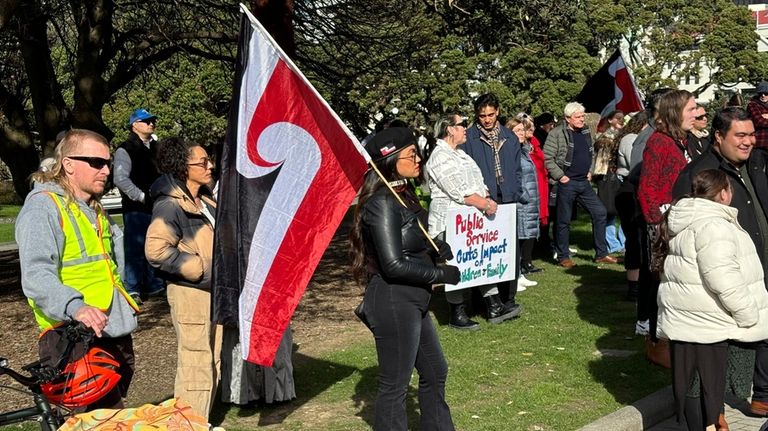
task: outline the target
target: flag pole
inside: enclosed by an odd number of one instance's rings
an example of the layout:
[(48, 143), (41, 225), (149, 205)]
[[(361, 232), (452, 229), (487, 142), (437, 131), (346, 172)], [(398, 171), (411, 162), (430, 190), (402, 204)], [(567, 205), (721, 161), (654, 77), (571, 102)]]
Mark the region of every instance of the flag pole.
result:
[[(407, 208), (407, 206), (399, 195), (393, 188), (389, 183), (389, 182), (378, 169), (375, 163), (371, 160), (369, 164), (372, 168), (403, 207)], [(439, 252), (439, 248), (431, 237), (426, 230), (419, 219), (417, 217), (417, 222), (420, 229), (436, 252)]]

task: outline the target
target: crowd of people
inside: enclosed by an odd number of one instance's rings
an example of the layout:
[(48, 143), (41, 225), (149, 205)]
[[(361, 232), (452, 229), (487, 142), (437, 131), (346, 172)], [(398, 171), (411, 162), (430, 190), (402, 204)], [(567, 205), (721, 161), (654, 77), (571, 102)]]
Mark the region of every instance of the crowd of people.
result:
[[(575, 101), (565, 105), (560, 123), (548, 112), (534, 119), (524, 112), (503, 120), (498, 100), (493, 94), (480, 95), (474, 102), (474, 122), (469, 124), (459, 111), (440, 117), (434, 129), (435, 143), (419, 153), (415, 136), (402, 126), (374, 135), (365, 147), (384, 176), (370, 172), (355, 217), (352, 238), (356, 275), (368, 284), (365, 301), (376, 305), (366, 315), (375, 338), (381, 367), (375, 429), (404, 429), (406, 378), (415, 367), (420, 375), (418, 394), (437, 408), (422, 418), (422, 429), (454, 430), (445, 396), (446, 363), (426, 311), (433, 284), (455, 283), (456, 267), (442, 263), (453, 255), (444, 242), (447, 209), (468, 206), (491, 218), (500, 204), (516, 204), (517, 221), (515, 280), (478, 287), (488, 323), (498, 324), (521, 315), (517, 293), (533, 285), (525, 276), (541, 271), (533, 265), (532, 254), (536, 242), (565, 270), (575, 267), (569, 236), (576, 202), (591, 216), (595, 263), (619, 264), (623, 253), (627, 284), (627, 299), (637, 303), (636, 333), (646, 337), (646, 357), (652, 362), (671, 369), (678, 418), (691, 430), (728, 430), (722, 403), (726, 390), (743, 399), (751, 397), (751, 413), (768, 417), (768, 321), (764, 270), (768, 259), (768, 200), (767, 151), (760, 149), (760, 125), (768, 122), (768, 82), (762, 82), (747, 108), (732, 105), (716, 111), (710, 133), (707, 110), (686, 90), (659, 89), (649, 96), (646, 111), (628, 114), (614, 110), (600, 120), (594, 133), (587, 127), (585, 108)], [(480, 330), (469, 311), (470, 289), (445, 292), (450, 308), (449, 327), (459, 330)], [(431, 198), (427, 213), (418, 203), (414, 187), (419, 182)], [(390, 321), (411, 322), (409, 331), (393, 329)], [(415, 228), (419, 223), (428, 223), (428, 234)], [(393, 364), (392, 353), (405, 360)]]
[[(502, 324), (523, 314), (517, 293), (536, 285), (535, 249), (566, 271), (577, 265), (569, 237), (577, 203), (591, 218), (595, 264), (625, 264), (628, 300), (637, 302), (635, 332), (646, 337), (646, 357), (671, 370), (678, 417), (692, 429), (729, 429), (722, 410), (725, 391), (750, 400), (753, 413), (768, 417), (768, 292), (764, 275), (768, 261), (768, 82), (761, 82), (748, 106), (727, 106), (714, 112), (711, 131), (707, 129), (709, 114), (687, 90), (659, 89), (650, 95), (644, 112), (610, 111), (591, 131), (584, 107), (576, 101), (564, 105), (561, 122), (548, 112), (535, 117), (523, 112), (503, 118), (499, 99), (491, 93), (475, 98), (472, 123), (460, 112), (449, 112), (437, 118), (431, 143), (425, 144), (401, 121), (390, 122), (363, 141), (372, 163), (357, 200), (350, 236), (352, 273), (367, 288), (359, 312), (374, 335), (379, 363), (379, 381), (374, 430), (407, 430), (405, 398), (413, 369), (419, 371), (420, 430), (454, 430), (445, 390), (448, 366), (428, 310), (434, 285), (458, 283), (461, 276), (446, 240), (447, 213), (454, 208), (471, 207), (484, 217), (495, 217), (500, 204), (516, 206), (514, 280), (446, 292), (450, 329), (472, 331), (481, 329), (472, 310), (481, 310), (488, 324)], [(24, 290), (41, 331), (40, 357), (61, 357), (62, 323), (73, 319), (92, 329), (97, 337), (94, 344), (117, 362), (119, 382), (102, 388), (98, 401), (82, 408), (120, 408), (134, 372), (132, 337), (142, 302), (153, 295), (166, 294), (177, 339), (177, 365), (174, 392), (207, 418), (219, 386), (224, 402), (244, 404), (258, 398), (269, 402), (295, 399), (291, 358), (291, 330), (286, 331), (273, 368), (258, 367), (242, 361), (236, 328), (223, 328), (211, 320), (211, 273), (216, 204), (212, 191), (214, 165), (203, 146), (172, 137), (158, 141), (154, 135), (157, 117), (140, 108), (129, 119), (130, 138), (114, 153), (114, 182), (123, 196), (124, 230), (117, 226), (99, 204), (112, 168), (108, 141), (94, 132), (74, 129), (64, 133), (54, 156), (33, 176), (34, 188), (25, 201), (16, 226)], [(472, 307), (473, 289), (483, 307)]]

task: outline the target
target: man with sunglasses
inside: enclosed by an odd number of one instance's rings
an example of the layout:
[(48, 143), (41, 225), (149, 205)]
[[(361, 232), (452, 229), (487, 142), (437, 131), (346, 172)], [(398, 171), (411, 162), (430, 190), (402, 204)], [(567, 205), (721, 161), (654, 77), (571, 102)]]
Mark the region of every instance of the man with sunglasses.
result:
[(145, 109), (138, 108), (130, 116), (128, 125), (130, 129), (129, 138), (115, 151), (114, 181), (122, 196), (122, 207), (124, 212), (125, 246), (125, 287), (138, 304), (144, 298), (164, 293), (164, 282), (154, 275), (154, 270), (147, 262), (144, 253), (144, 248), (146, 233), (151, 220), (152, 210), (149, 191), (152, 184), (160, 175), (156, 166), (155, 157), (157, 142), (154, 135), (157, 118)]
[(105, 138), (94, 132), (74, 128), (68, 131), (56, 149), (55, 157), (50, 169), (37, 171), (33, 176), (35, 186), (26, 199), (15, 226), (15, 238), (19, 248), (22, 288), (28, 299), (41, 332), (38, 344), (40, 357), (53, 364), (61, 358), (67, 343), (61, 343), (64, 322), (74, 320), (93, 330), (96, 336), (91, 345), (105, 350), (117, 360), (121, 377), (116, 388), (87, 408), (121, 408), (134, 370), (134, 356), (131, 334), (137, 325), (138, 306), (124, 289), (119, 268), (123, 261), (121, 229), (106, 214), (98, 200), (104, 190), (110, 170), (109, 147)]
[(768, 81), (761, 81), (756, 88), (756, 93), (747, 105), (747, 109), (754, 124), (756, 135), (756, 142), (755, 147), (762, 148), (768, 147)]

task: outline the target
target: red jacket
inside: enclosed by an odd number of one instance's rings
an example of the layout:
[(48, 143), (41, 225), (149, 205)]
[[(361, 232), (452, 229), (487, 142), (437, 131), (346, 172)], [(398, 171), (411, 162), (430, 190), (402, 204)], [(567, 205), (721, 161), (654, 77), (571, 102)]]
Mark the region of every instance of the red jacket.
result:
[(659, 206), (672, 203), (672, 189), (679, 174), (687, 164), (689, 160), (687, 156), (685, 143), (681, 141), (676, 141), (669, 135), (656, 131), (648, 139), (643, 155), (642, 168), (637, 193), (638, 200), (645, 220), (648, 224), (657, 224), (661, 222), (663, 216)]
[(541, 224), (546, 225), (548, 224), (548, 207), (549, 195), (548, 174), (544, 162), (544, 155), (539, 141), (534, 135), (531, 139), (532, 150), (530, 155), (537, 172), (537, 181), (539, 193), (539, 212)]
[(761, 114), (768, 114), (768, 105), (765, 104), (759, 101), (759, 94), (757, 98), (753, 98), (747, 105), (747, 109), (754, 124), (756, 140), (755, 147), (768, 147), (768, 119), (763, 118)]

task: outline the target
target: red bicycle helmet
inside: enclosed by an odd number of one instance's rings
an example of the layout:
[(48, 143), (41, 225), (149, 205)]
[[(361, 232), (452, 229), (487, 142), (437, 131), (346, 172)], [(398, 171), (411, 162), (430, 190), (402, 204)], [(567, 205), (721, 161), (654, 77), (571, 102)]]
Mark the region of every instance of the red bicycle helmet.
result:
[(117, 372), (119, 368), (119, 364), (111, 354), (98, 347), (93, 347), (81, 358), (67, 364), (64, 370), (51, 382), (41, 385), (42, 392), (50, 402), (72, 408), (87, 406), (97, 401), (109, 393), (116, 385), (121, 377)]

